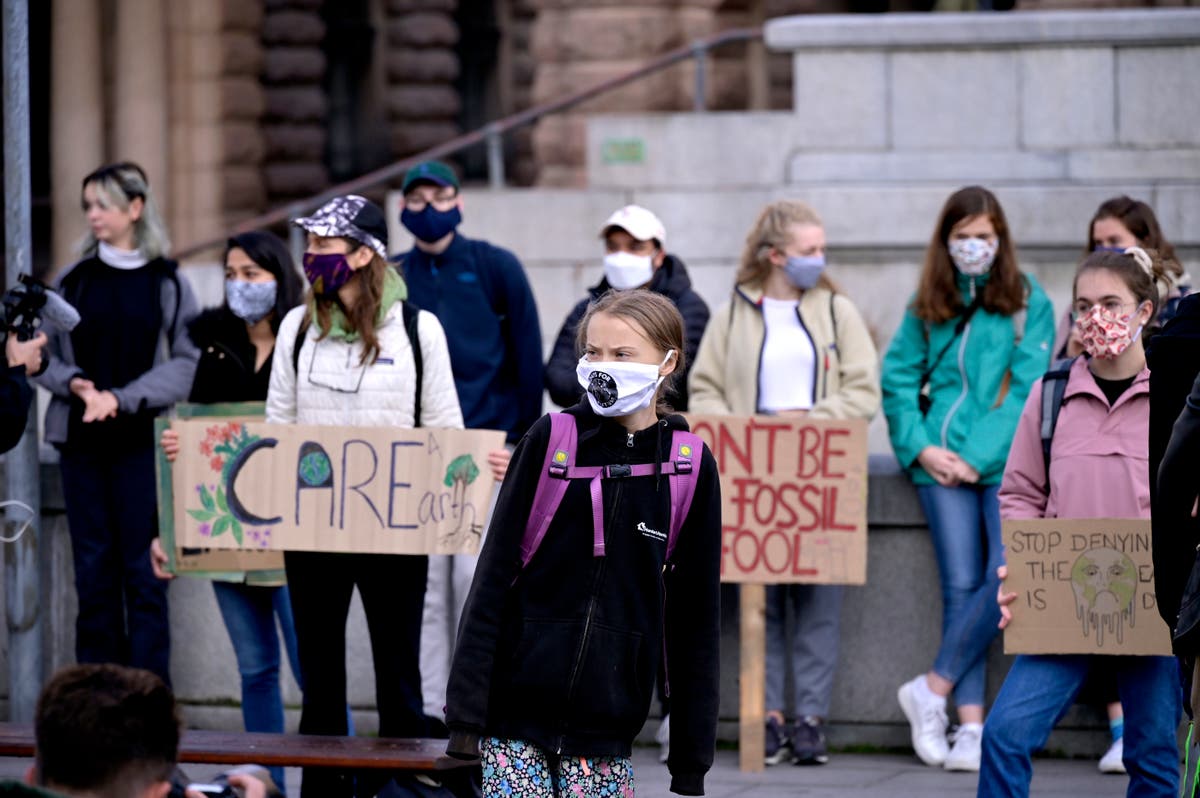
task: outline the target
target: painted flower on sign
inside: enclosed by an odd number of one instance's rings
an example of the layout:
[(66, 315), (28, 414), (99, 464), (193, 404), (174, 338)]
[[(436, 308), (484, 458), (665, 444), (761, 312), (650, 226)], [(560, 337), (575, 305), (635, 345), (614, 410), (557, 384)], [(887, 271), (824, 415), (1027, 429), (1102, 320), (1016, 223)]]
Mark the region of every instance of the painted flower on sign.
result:
[[(215, 483), (202, 483), (196, 486), (200, 507), (187, 510), (187, 514), (199, 523), (197, 530), (202, 536), (215, 538), (229, 532), (239, 545), (244, 545), (245, 531), (241, 522), (231, 513), (225, 490), (229, 470), (241, 452), (260, 438), (249, 433), (244, 423), (230, 422), (207, 427), (205, 436), (198, 446), (199, 453), (208, 459), (209, 465), (216, 476)], [(270, 529), (256, 531), (255, 542), (262, 546), (270, 534)]]

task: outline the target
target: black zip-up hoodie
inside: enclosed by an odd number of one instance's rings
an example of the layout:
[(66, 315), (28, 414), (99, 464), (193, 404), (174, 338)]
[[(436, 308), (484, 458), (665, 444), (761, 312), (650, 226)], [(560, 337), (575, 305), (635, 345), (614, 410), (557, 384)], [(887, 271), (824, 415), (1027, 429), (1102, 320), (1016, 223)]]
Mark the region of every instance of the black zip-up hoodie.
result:
[[(593, 522), (588, 480), (573, 480), (537, 552), (523, 572), (520, 567), (520, 546), (549, 443), (550, 417), (541, 418), (517, 446), (504, 481), (464, 613), (448, 686), (447, 717), (451, 732), (449, 754), (475, 757), (481, 735), (529, 741), (551, 754), (582, 757), (630, 756), (632, 742), (647, 718), (655, 680), (664, 653), (672, 703), (670, 759), (673, 793), (702, 796), (704, 775), (713, 761), (719, 690), (719, 589), (721, 546), (721, 508), (717, 467), (706, 447), (699, 462), (695, 494), (669, 566), (664, 560), (670, 512), (669, 478), (664, 475), (605, 480), (603, 486), (605, 557), (593, 556)], [(565, 411), (575, 417), (578, 431), (577, 466), (667, 462), (673, 430), (688, 428), (682, 416), (670, 415), (632, 436), (616, 421), (596, 416), (586, 400)]]
[[(677, 256), (667, 254), (663, 263), (655, 272), (647, 288), (668, 298), (675, 304), (684, 321), (685, 346), (685, 371), (669, 377), (666, 397), (672, 408), (681, 413), (688, 408), (687, 376), (695, 360), (703, 334), (710, 318), (709, 308), (692, 286), (692, 282), (684, 264)], [(578, 302), (564, 322), (545, 368), (545, 385), (551, 400), (562, 407), (571, 407), (583, 397), (583, 389), (577, 382), (576, 369), (579, 357), (576, 347), (577, 329), (589, 306), (611, 289), (606, 279), (602, 278), (598, 284), (590, 288), (588, 297)]]

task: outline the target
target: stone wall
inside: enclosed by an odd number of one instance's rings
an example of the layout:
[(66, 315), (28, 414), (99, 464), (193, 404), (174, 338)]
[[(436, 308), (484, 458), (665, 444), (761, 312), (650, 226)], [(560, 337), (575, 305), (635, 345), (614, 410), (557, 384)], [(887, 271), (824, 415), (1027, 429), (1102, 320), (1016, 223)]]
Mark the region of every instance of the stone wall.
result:
[(386, 59), (388, 90), (386, 101), (392, 154), (396, 159), (415, 153), (453, 138), (460, 133), (457, 121), (461, 101), (453, 84), (459, 74), (459, 60), (454, 48), (458, 41), (459, 32), (453, 16), (457, 0), (387, 0), (386, 49), (380, 55)]
[[(536, 103), (559, 99), (599, 81), (613, 78), (641, 65), (646, 60), (716, 31), (718, 0), (663, 0), (649, 3), (585, 2), (578, 0), (533, 0), (539, 12), (533, 27), (532, 50), (537, 67), (532, 99)], [(534, 132), (534, 149), (540, 169), (539, 186), (582, 186), (585, 179), (585, 124), (586, 114), (618, 110), (632, 112), (681, 110), (692, 105), (692, 66), (684, 62), (581, 105), (572, 111), (542, 120)]]
[(327, 99), (322, 83), (326, 62), (322, 46), (326, 31), (319, 12), (323, 0), (264, 0), (266, 6), (260, 33), (264, 54), (261, 82), (265, 97), (265, 111), (261, 127), (265, 145), (262, 178), (271, 206), (324, 190), (330, 182), (325, 164)]

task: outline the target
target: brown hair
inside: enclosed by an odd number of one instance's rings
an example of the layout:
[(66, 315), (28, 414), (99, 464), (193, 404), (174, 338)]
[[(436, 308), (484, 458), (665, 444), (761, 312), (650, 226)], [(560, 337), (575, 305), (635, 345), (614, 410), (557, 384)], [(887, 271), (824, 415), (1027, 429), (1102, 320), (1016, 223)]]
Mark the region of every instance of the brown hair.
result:
[(1149, 301), (1153, 307), (1151, 322), (1156, 318), (1162, 294), (1161, 286), (1169, 283), (1165, 263), (1156, 251), (1140, 248), (1131, 248), (1127, 253), (1101, 251), (1088, 254), (1078, 266), (1073, 283), (1072, 296), (1076, 296), (1079, 276), (1090, 270), (1106, 270), (1120, 278), (1137, 300), (1139, 305)]
[(664, 353), (673, 350), (676, 358), (674, 371), (661, 383), (657, 395), (657, 414), (663, 416), (674, 410), (664, 400), (664, 394), (668, 387), (678, 379), (682, 379), (686, 369), (686, 357), (684, 347), (684, 326), (682, 317), (672, 301), (657, 293), (642, 288), (623, 291), (611, 290), (591, 304), (577, 329), (576, 340), (577, 351), (581, 356), (586, 348), (588, 326), (593, 316), (602, 313), (622, 319), (639, 327), (649, 342)]
[[(379, 356), (380, 348), (376, 327), (381, 306), (384, 283), (387, 271), (392, 268), (377, 252), (372, 251), (372, 260), (351, 278), (359, 281), (361, 289), (358, 297), (353, 306), (342, 308), (346, 321), (347, 331), (356, 333), (362, 338), (363, 350), (359, 365), (373, 364)], [(328, 336), (332, 326), (331, 309), (337, 300), (336, 296), (317, 297), (310, 286), (307, 296), (307, 301), (320, 332), (317, 340), (321, 340)], [(366, 245), (350, 238), (343, 238), (350, 246), (349, 252)]]
[(1094, 250), (1094, 229), (1096, 222), (1109, 218), (1117, 220), (1138, 240), (1140, 246), (1148, 250), (1154, 250), (1161, 259), (1165, 271), (1175, 277), (1183, 276), (1184, 271), (1172, 245), (1168, 242), (1162, 232), (1155, 214), (1148, 204), (1124, 195), (1107, 200), (1101, 204), (1088, 225), (1084, 251), (1085, 257)]
[[(767, 205), (760, 213), (747, 236), (742, 256), (735, 278), (735, 285), (762, 284), (773, 267), (769, 259), (772, 250), (781, 252), (791, 241), (792, 227), (799, 225), (808, 225), (824, 228), (822, 221), (811, 205), (795, 200), (778, 200)], [(837, 287), (827, 275), (822, 274), (816, 285), (831, 291), (836, 291)]]
[(962, 221), (974, 216), (986, 215), (995, 229), (997, 237), (997, 252), (987, 281), (979, 295), (981, 307), (989, 312), (1010, 316), (1026, 305), (1026, 285), (1017, 263), (1015, 251), (1002, 207), (993, 193), (981, 186), (967, 186), (953, 193), (943, 207), (926, 253), (913, 308), (914, 314), (923, 321), (940, 323), (960, 315), (964, 306), (956, 279), (956, 270), (949, 254), (948, 243), (952, 229)]
[(147, 671), (110, 664), (68, 666), (52, 676), (38, 699), (35, 716), (36, 772), (39, 785), (106, 798), (121, 798), (142, 793), (151, 784), (169, 780), (175, 766), (181, 726), (173, 694), (160, 678)]

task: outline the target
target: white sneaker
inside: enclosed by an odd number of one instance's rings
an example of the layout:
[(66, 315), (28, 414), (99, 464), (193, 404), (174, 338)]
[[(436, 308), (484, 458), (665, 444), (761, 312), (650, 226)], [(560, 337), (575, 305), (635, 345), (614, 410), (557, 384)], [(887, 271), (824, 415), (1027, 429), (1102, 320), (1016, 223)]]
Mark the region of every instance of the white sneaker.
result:
[(1123, 737), (1112, 743), (1108, 750), (1099, 761), (1098, 768), (1101, 773), (1110, 774), (1126, 774), (1126, 769), (1123, 762)]
[(670, 735), (669, 714), (663, 718), (655, 735), (655, 740), (660, 746), (660, 753), (659, 758), (661, 763), (666, 763), (669, 758), (669, 743)]
[(953, 745), (944, 762), (944, 767), (946, 771), (975, 772), (980, 771), (982, 726), (978, 724), (962, 725), (952, 736)]
[(897, 698), (910, 724), (912, 746), (918, 757), (928, 766), (940, 766), (944, 764), (949, 752), (946, 736), (948, 722), (945, 710), (945, 699), (932, 693), (924, 682), (925, 678), (923, 674), (899, 687)]

